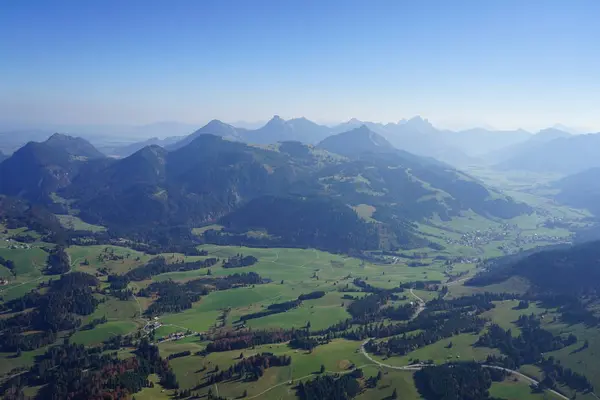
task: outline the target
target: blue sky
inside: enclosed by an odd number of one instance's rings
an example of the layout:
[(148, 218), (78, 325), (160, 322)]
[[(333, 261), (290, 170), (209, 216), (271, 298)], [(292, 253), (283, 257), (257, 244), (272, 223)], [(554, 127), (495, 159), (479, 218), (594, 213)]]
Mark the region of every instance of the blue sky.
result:
[(34, 123), (124, 123), (139, 124), (168, 120), (200, 124), (215, 117), (224, 120), (266, 120), (276, 113), (285, 118), (304, 116), (317, 121), (340, 121), (355, 117), (366, 120), (393, 121), (419, 114), (442, 126), (488, 125), (500, 128), (523, 127), (531, 129), (557, 123), (600, 130), (600, 2), (596, 0), (408, 1), (261, 0), (217, 1), (137, 1), (50, 1), (8, 0), (3, 2), (0, 18), (0, 120), (23, 121)]

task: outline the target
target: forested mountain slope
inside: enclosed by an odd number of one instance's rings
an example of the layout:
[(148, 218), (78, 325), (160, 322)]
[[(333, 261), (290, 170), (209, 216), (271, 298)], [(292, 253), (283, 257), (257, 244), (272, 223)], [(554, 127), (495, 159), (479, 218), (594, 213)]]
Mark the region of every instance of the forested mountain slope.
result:
[[(88, 160), (84, 157), (74, 157), (67, 149), (42, 143), (31, 143), (0, 165), (0, 172), (11, 178), (2, 183), (2, 192), (11, 195), (25, 193), (30, 198), (48, 201), (53, 192), (66, 199), (85, 221), (106, 226), (119, 232), (152, 232), (154, 228), (177, 227), (188, 229), (220, 221), (228, 228), (231, 241), (243, 230), (262, 229), (279, 238), (277, 243), (311, 246), (325, 237), (337, 236), (351, 225), (366, 236), (359, 246), (350, 238), (343, 244), (332, 245), (335, 249), (377, 248), (375, 237), (386, 237), (393, 247), (416, 245), (412, 223), (436, 215), (446, 220), (468, 209), (486, 217), (509, 218), (531, 211), (528, 206), (518, 203), (445, 164), (396, 149), (382, 137), (363, 127), (327, 139), (317, 148), (296, 142), (284, 142), (268, 147), (258, 147), (203, 133), (183, 147), (170, 151), (158, 146), (149, 146), (124, 159)], [(243, 217), (245, 207), (266, 212), (280, 210), (284, 213), (277, 218), (288, 220), (290, 231), (284, 234), (263, 218), (252, 220)], [(363, 204), (373, 207), (373, 227), (367, 227), (350, 208)], [(320, 217), (313, 220), (306, 217), (313, 205)], [(14, 179), (19, 171), (29, 171), (27, 179)]]

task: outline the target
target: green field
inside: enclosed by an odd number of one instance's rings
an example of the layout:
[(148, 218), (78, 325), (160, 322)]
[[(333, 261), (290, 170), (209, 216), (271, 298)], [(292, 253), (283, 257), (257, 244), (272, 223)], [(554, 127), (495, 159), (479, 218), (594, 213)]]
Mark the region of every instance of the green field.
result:
[[(342, 298), (346, 291), (353, 296), (366, 296), (352, 282), (357, 277), (378, 288), (393, 288), (402, 283), (423, 280), (447, 281), (449, 277), (461, 274), (461, 281), (449, 284), (449, 298), (487, 292), (507, 292), (523, 294), (530, 288), (526, 280), (518, 278), (481, 288), (463, 286), (462, 280), (476, 273), (480, 260), (526, 249), (571, 240), (572, 228), (583, 225), (587, 213), (561, 206), (542, 196), (548, 177), (518, 175), (507, 178), (486, 170), (473, 170), (474, 174), (485, 181), (500, 186), (516, 198), (530, 204), (534, 210), (531, 214), (506, 221), (482, 217), (469, 210), (445, 222), (436, 216), (417, 224), (421, 236), (444, 247), (441, 251), (425, 247), (381, 255), (383, 261), (377, 263), (311, 249), (269, 248), (205, 245), (198, 247), (210, 253), (207, 257), (187, 257), (180, 254), (162, 254), (169, 263), (217, 257), (222, 260), (241, 253), (258, 257), (257, 264), (243, 268), (223, 269), (220, 262), (210, 269), (212, 277), (255, 271), (266, 280), (264, 284), (211, 292), (182, 312), (160, 315), (157, 320), (161, 325), (154, 334), (159, 338), (178, 332), (220, 333), (239, 328), (241, 316), (265, 310), (269, 305), (296, 299), (300, 295), (319, 290), (327, 292), (323, 298), (303, 301), (301, 305), (285, 312), (245, 321), (245, 327), (253, 330), (303, 328), (309, 321), (312, 331), (323, 329), (350, 317), (346, 307), (352, 302)], [(247, 356), (265, 351), (293, 357), (291, 366), (268, 368), (260, 379), (254, 382), (223, 382), (209, 388), (225, 398), (239, 398), (246, 389), (249, 399), (295, 399), (294, 381), (312, 379), (322, 364), (328, 373), (346, 373), (354, 367), (362, 367), (366, 377), (376, 375), (380, 369), (384, 375), (377, 388), (360, 393), (359, 399), (385, 399), (396, 389), (402, 399), (419, 399), (411, 372), (379, 367), (360, 352), (361, 342), (336, 339), (309, 352), (292, 349), (285, 343), (199, 356), (207, 345), (196, 335), (181, 340), (160, 342), (159, 347), (162, 357), (188, 350), (192, 355), (170, 360), (182, 388), (206, 394), (209, 387), (195, 389), (218, 364), (221, 371), (236, 363), (241, 353)], [(72, 246), (68, 248), (73, 270), (98, 275), (101, 282), (100, 289), (94, 296), (103, 301), (94, 313), (81, 318), (82, 326), (97, 318), (106, 317), (108, 321), (89, 330), (78, 330), (69, 339), (76, 344), (97, 345), (113, 336), (135, 333), (149, 322), (143, 312), (157, 298), (143, 297), (122, 301), (110, 296), (106, 274), (122, 274), (149, 261), (153, 256), (124, 247), (100, 245), (96, 246)], [(482, 316), (517, 335), (521, 332), (514, 323), (520, 315), (544, 314), (543, 327), (563, 336), (573, 332), (578, 338), (578, 343), (550, 354), (566, 366), (589, 377), (595, 387), (600, 387), (600, 333), (595, 329), (577, 325), (568, 326), (555, 321), (556, 310), (545, 310), (533, 302), (527, 310), (515, 310), (518, 301), (500, 301)], [(6, 301), (21, 296), (49, 278), (42, 273), (48, 254), (42, 249), (43, 243), (34, 243), (28, 248), (8, 248), (15, 243), (6, 240), (12, 235), (30, 234), (25, 229), (10, 231), (0, 237), (0, 255), (15, 262), (16, 277), (5, 268), (0, 268), (0, 276), (9, 278), (9, 284), (0, 287), (2, 298)], [(437, 364), (453, 361), (481, 361), (491, 354), (499, 354), (497, 350), (474, 346), (479, 335), (460, 334), (417, 349), (402, 357), (373, 357), (378, 361), (394, 366), (405, 366), (416, 360), (431, 360)], [(532, 394), (526, 381), (510, 378), (491, 387), (490, 395), (507, 399), (556, 399), (550, 393)], [(141, 282), (132, 282), (128, 285), (135, 293), (153, 282), (172, 280), (179, 282), (205, 277), (209, 269), (190, 271), (165, 273)], [(0, 374), (7, 374), (12, 368), (29, 366), (44, 348), (13, 358), (14, 354), (0, 354)], [(139, 399), (171, 399), (174, 391), (163, 391), (154, 375), (155, 388), (145, 388), (134, 396)], [(73, 216), (59, 216), (64, 226), (99, 232), (103, 227), (89, 225)], [(370, 222), (376, 209), (366, 203), (353, 207), (361, 218)], [(436, 291), (414, 290), (414, 294), (426, 302), (440, 296)], [(527, 364), (520, 369), (525, 375), (540, 378), (540, 370)], [(570, 228), (548, 228), (545, 222), (558, 217)], [(388, 302), (397, 305), (416, 300), (406, 291), (407, 298)], [(211, 225), (193, 230), (196, 235), (221, 226)], [(132, 356), (128, 351), (120, 350), (120, 357)], [(585, 341), (589, 340), (589, 348), (579, 352)], [(577, 398), (587, 399), (590, 395), (577, 394)]]
[(81, 231), (100, 232), (106, 231), (106, 228), (102, 226), (90, 224), (85, 222), (76, 216), (70, 215), (57, 215), (58, 219), (63, 226), (68, 229)]

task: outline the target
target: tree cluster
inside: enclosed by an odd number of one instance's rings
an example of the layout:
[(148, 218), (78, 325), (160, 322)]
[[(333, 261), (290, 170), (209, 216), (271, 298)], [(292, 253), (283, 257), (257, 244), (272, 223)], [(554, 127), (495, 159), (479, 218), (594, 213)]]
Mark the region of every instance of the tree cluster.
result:
[(238, 268), (251, 266), (258, 262), (257, 258), (253, 256), (243, 256), (243, 254), (238, 254), (223, 261), (223, 268)]
[(558, 350), (577, 341), (577, 338), (572, 334), (565, 338), (558, 336), (554, 336), (552, 333), (541, 328), (539, 319), (533, 314), (529, 316), (521, 315), (518, 320), (517, 323), (522, 333), (517, 337), (513, 336), (511, 330), (505, 330), (496, 324), (492, 324), (489, 328), (487, 332), (480, 337), (476, 344), (481, 346), (499, 349), (506, 357), (502, 361), (503, 365), (510, 369), (514, 369), (524, 364), (534, 364), (540, 362), (543, 358), (543, 353)]
[(155, 275), (171, 272), (176, 272), (196, 270), (204, 268), (208, 268), (215, 265), (219, 261), (215, 258), (209, 258), (204, 260), (192, 262), (186, 262), (182, 261), (178, 263), (168, 263), (164, 257), (159, 256), (152, 259), (146, 264), (128, 271), (125, 275), (130, 281), (140, 281), (148, 279)]
[(290, 365), (292, 361), (291, 357), (286, 355), (278, 356), (274, 355), (271, 353), (262, 353), (244, 359), (229, 367), (229, 369), (216, 372), (208, 376), (206, 380), (206, 385), (210, 385), (221, 382), (234, 379), (244, 381), (255, 381), (259, 379), (263, 376), (265, 370), (272, 367), (278, 367)]
[(488, 391), (493, 381), (502, 381), (506, 374), (502, 371), (494, 370), (485, 368), (476, 363), (458, 363), (454, 364), (445, 364), (438, 366), (428, 366), (414, 373), (414, 380), (418, 390), (423, 397), (428, 400), (487, 400), (491, 399)]
[(312, 380), (305, 382), (300, 382), (297, 387), (297, 393), (301, 400), (312, 400), (333, 399), (346, 400), (354, 398), (360, 393), (361, 389), (360, 383), (356, 377), (351, 373), (336, 377), (332, 376), (320, 376)]

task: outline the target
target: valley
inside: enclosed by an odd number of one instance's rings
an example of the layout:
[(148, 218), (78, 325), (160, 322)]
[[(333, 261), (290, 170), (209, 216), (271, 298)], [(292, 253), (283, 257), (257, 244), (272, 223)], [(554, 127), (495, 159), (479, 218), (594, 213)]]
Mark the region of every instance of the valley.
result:
[[(147, 378), (155, 383), (136, 394), (136, 398), (168, 399), (191, 395), (207, 398), (295, 399), (299, 392), (298, 385), (326, 379), (356, 379), (361, 388), (358, 399), (393, 398), (394, 391), (403, 399), (422, 398), (413, 376), (417, 369), (454, 362), (478, 362), (488, 365), (491, 357), (502, 357), (502, 351), (477, 344), (493, 323), (510, 330), (515, 338), (521, 333), (518, 317), (536, 315), (543, 329), (562, 338), (574, 333), (575, 341), (542, 356), (552, 357), (575, 372), (586, 376), (594, 387), (600, 387), (593, 359), (599, 339), (596, 328), (562, 322), (560, 307), (531, 299), (527, 308), (519, 308), (519, 299), (531, 289), (527, 279), (514, 278), (480, 287), (466, 284), (486, 266), (485, 261), (537, 248), (559, 246), (573, 242), (577, 230), (591, 224), (589, 213), (557, 204), (540, 191), (522, 190), (530, 185), (511, 178), (502, 181), (481, 171), (480, 179), (528, 205), (531, 213), (506, 219), (467, 210), (449, 218), (434, 215), (418, 222), (411, 230), (421, 247), (364, 251), (352, 256), (310, 248), (229, 245), (210, 243), (193, 245), (196, 250), (148, 252), (138, 246), (130, 247), (125, 240), (96, 244), (106, 228), (81, 222), (76, 218), (59, 217), (64, 230), (79, 230), (77, 242), (66, 247), (71, 272), (90, 274), (98, 279), (92, 296), (99, 301), (93, 312), (80, 317), (79, 327), (59, 332), (53, 345), (60, 345), (66, 337), (72, 345), (81, 344), (91, 348), (117, 349), (117, 359), (125, 360), (139, 354), (132, 339), (144, 337), (157, 344), (161, 358), (167, 359), (177, 381), (177, 388), (169, 387), (156, 375)], [(0, 255), (15, 262), (13, 269), (3, 268), (2, 300), (6, 303), (37, 289), (44, 292), (54, 278), (44, 273), (47, 255), (56, 247), (41, 230), (1, 227)], [(530, 382), (541, 382), (545, 376), (538, 365), (526, 364), (510, 369), (518, 372), (491, 383), (490, 394), (507, 399), (534, 399), (595, 398), (594, 392), (577, 391), (557, 381), (555, 388), (532, 391)], [(0, 353), (2, 381), (7, 384), (26, 372), (49, 347), (43, 346), (36, 349)], [(236, 368), (241, 361), (265, 356), (290, 359), (288, 365), (263, 367), (257, 376), (219, 375)], [(392, 339), (405, 340), (419, 337), (431, 319), (442, 328), (439, 335), (411, 345), (410, 350), (392, 350)], [(378, 203), (364, 203), (356, 211), (371, 225), (382, 224), (377, 218)], [(438, 320), (436, 308), (442, 306), (466, 324), (445, 330), (450, 320)], [(230, 276), (255, 273), (259, 280), (219, 288)], [(250, 265), (224, 269), (223, 262), (240, 256), (256, 259)], [(166, 265), (148, 277), (135, 275), (159, 257)], [(208, 232), (222, 232), (227, 226), (214, 224), (193, 230), (199, 239)], [(377, 301), (373, 316), (358, 307), (370, 307), (369, 296)], [(22, 389), (31, 397), (44, 387), (27, 385)], [(248, 343), (233, 344), (239, 335), (257, 336)], [(388, 313), (387, 309), (407, 310), (409, 317)], [(5, 321), (19, 314), (6, 309), (1, 318)], [(115, 278), (131, 276), (122, 286)], [(290, 303), (290, 308), (280, 312), (277, 307)], [(487, 301), (484, 292), (497, 293)], [(399, 333), (384, 333), (380, 330), (394, 329)], [(215, 342), (227, 347), (215, 349)], [(25, 244), (19, 238), (30, 237)]]

